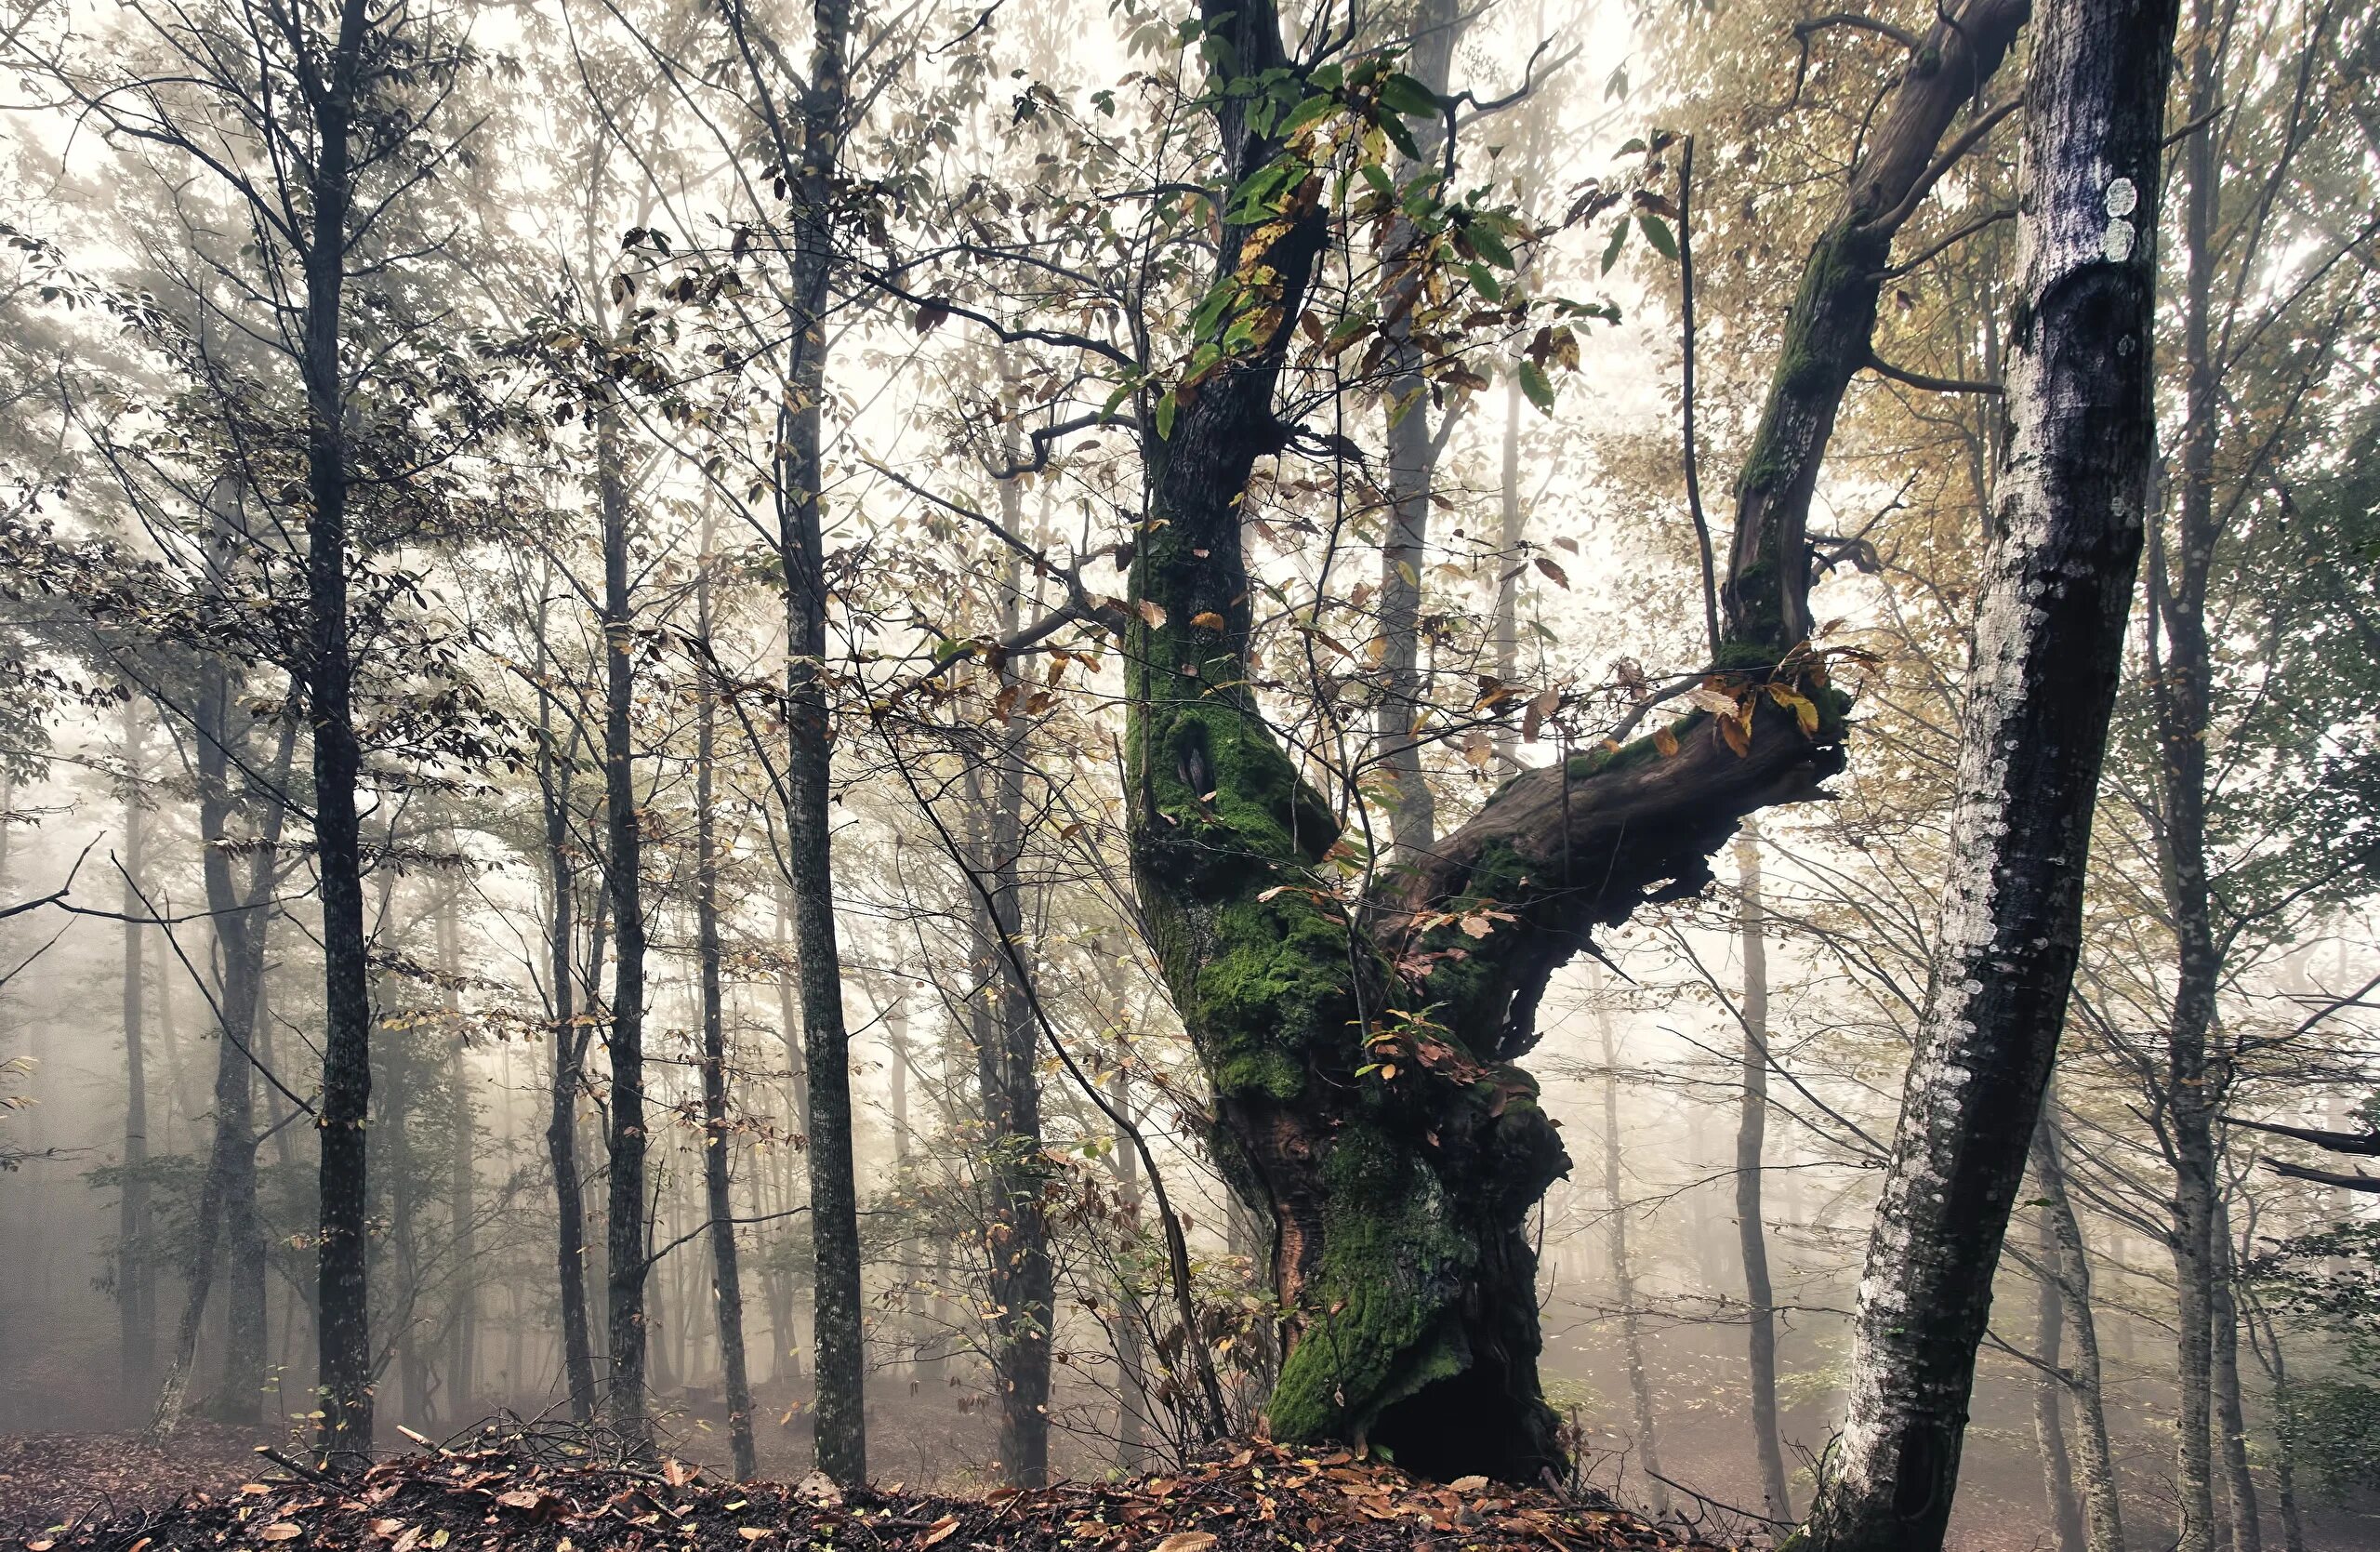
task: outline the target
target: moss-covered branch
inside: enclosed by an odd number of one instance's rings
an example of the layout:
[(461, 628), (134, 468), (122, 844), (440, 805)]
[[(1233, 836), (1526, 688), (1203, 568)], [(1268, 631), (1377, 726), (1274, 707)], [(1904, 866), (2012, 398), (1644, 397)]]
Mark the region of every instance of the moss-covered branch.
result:
[(1738, 482), (1735, 535), (1722, 594), (1725, 639), (1732, 659), (1773, 661), (1809, 635), (1807, 522), (1816, 482), (1843, 398), (1853, 378), (1871, 363), (1877, 308), (1894, 239), (1947, 163), (1970, 149), (1965, 138), (1946, 155), (1942, 140), (1959, 113), (1978, 102), (2030, 12), (2030, 0), (1965, 0), (1919, 39), (1879, 128), (1850, 182), (1842, 209), (1815, 245), (1804, 267), (1756, 435)]

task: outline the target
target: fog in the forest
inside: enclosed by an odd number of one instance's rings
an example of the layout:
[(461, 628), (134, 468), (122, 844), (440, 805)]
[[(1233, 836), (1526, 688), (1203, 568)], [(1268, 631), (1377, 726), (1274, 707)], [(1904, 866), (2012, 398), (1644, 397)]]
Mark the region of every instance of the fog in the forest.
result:
[[(2380, 19), (2330, 0), (2190, 0), (2149, 157), (2165, 183), (2135, 250), (2134, 182), (2105, 179), (2101, 261), (2154, 282), (2132, 477), (2149, 490), (2128, 635), (2072, 677), (2111, 686), (2054, 878), (2082, 882), (2057, 1053), (2005, 1091), (1928, 1056), (1969, 993), (1957, 888), (2012, 823), (1953, 830), (1978, 786), (2067, 747), (1973, 748), (2012, 697), (1977, 643), (2047, 615), (1993, 591), (2027, 480), (2008, 413), (2037, 389), (2018, 136), (2043, 0), (1821, 14), (1806, 4), (1263, 6), (1260, 35), (1216, 6), (1041, 0), (886, 8), (648, 1), (121, 7), (60, 0), (0, 7), (0, 1452), (31, 1436), (144, 1437), (205, 1485), (239, 1481), (258, 1441), (331, 1459), (522, 1418), (719, 1467), (975, 1490), (1164, 1470), (1289, 1407), (1308, 1439), (1376, 1425), (1426, 1471), (1511, 1418), (1522, 1471), (1731, 1536), (1800, 1522), (1876, 1373), (1855, 1373), (1854, 1313), (1945, 1245), (1993, 1266), (1948, 1545), (1972, 1552), (2351, 1548), (2379, 1540), (2380, 1066)], [(1972, 1223), (1878, 1209), (1927, 1148), (2005, 1166)], [(1886, 1333), (1956, 1346), (1922, 1307)], [(1294, 1355), (1345, 1337), (1341, 1381)]]

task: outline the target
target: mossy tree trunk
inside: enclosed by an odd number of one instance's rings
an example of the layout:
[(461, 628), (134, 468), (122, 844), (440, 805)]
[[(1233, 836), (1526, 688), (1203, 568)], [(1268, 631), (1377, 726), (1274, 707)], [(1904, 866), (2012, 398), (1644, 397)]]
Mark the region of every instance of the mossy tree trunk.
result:
[[(1260, 226), (1223, 222), (1217, 273), (1241, 293), (1216, 331), (1237, 327), (1224, 365), (1182, 396), (1170, 427), (1143, 432), (1150, 506), (1130, 565), (1127, 779), (1137, 892), (1171, 993), (1214, 1088), (1214, 1150), (1243, 1198), (1269, 1212), (1289, 1346), (1267, 1415), (1277, 1439), (1364, 1439), (1425, 1473), (1529, 1479), (1562, 1463), (1554, 1415), (1541, 1399), (1530, 1209), (1570, 1162), (1519, 1058), (1535, 1043), (1535, 1006), (1550, 976), (1601, 927), (1709, 882), (1708, 860), (1750, 813), (1810, 797), (1842, 765), (1840, 705), (1805, 653), (1806, 506), (1844, 386), (1863, 366), (1890, 240), (1938, 174), (1937, 142), (1998, 63), (2024, 14), (2022, 0), (1972, 0), (1927, 35), (1853, 179), (1845, 216), (1812, 259), (1743, 489), (1744, 530), (1729, 565), (1726, 669), (1745, 691), (1737, 748), (1707, 712), (1643, 741), (1515, 776), (1478, 815), (1351, 904), (1323, 865), (1341, 829), (1271, 730), (1250, 681), (1251, 587), (1241, 538), (1241, 504), (1256, 465), (1288, 444), (1274, 393), (1329, 225), (1319, 178), (1291, 182)], [(1305, 68), (1287, 59), (1271, 3), (1204, 0), (1224, 189), (1272, 165), (1285, 145), (1250, 124), (1250, 106)], [(1803, 693), (1820, 713), (1808, 730), (1758, 685)]]

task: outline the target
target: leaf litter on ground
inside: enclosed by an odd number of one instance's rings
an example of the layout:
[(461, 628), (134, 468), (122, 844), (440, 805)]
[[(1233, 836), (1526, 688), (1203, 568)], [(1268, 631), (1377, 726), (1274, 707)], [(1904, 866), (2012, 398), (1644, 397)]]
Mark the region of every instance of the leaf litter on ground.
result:
[(964, 1496), (904, 1492), (897, 1484), (843, 1491), (815, 1472), (797, 1483), (735, 1482), (672, 1459), (654, 1468), (592, 1460), (592, 1452), (495, 1426), (465, 1440), (377, 1463), (350, 1476), (284, 1475), (182, 1495), (167, 1505), (66, 1519), (0, 1542), (6, 1552), (229, 1552), (265, 1546), (283, 1552), (1615, 1552), (1619, 1548), (1722, 1551), (1719, 1545), (1654, 1526), (1603, 1497), (1510, 1486), (1474, 1477), (1433, 1483), (1343, 1450), (1302, 1451), (1263, 1441), (1230, 1444), (1184, 1469), (1117, 1483), (1069, 1483)]

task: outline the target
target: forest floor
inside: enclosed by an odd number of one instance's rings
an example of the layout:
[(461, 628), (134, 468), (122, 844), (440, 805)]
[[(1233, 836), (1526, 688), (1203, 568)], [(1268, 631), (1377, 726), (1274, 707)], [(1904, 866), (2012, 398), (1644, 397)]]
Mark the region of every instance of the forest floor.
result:
[(168, 1453), (125, 1436), (23, 1436), (0, 1442), (0, 1550), (34, 1552), (792, 1552), (798, 1548), (905, 1552), (1249, 1552), (1294, 1547), (1309, 1552), (1613, 1552), (1718, 1547), (1657, 1529), (1606, 1501), (1467, 1479), (1431, 1483), (1343, 1452), (1302, 1453), (1263, 1442), (1230, 1444), (1189, 1469), (1121, 1482), (962, 1496), (868, 1490), (841, 1492), (814, 1474), (799, 1484), (735, 1483), (701, 1468), (666, 1460), (658, 1470), (594, 1463), (567, 1430), (483, 1433), (471, 1449), (430, 1446), (343, 1479), (315, 1476), (293, 1456), (272, 1464), (212, 1435), (177, 1437)]

